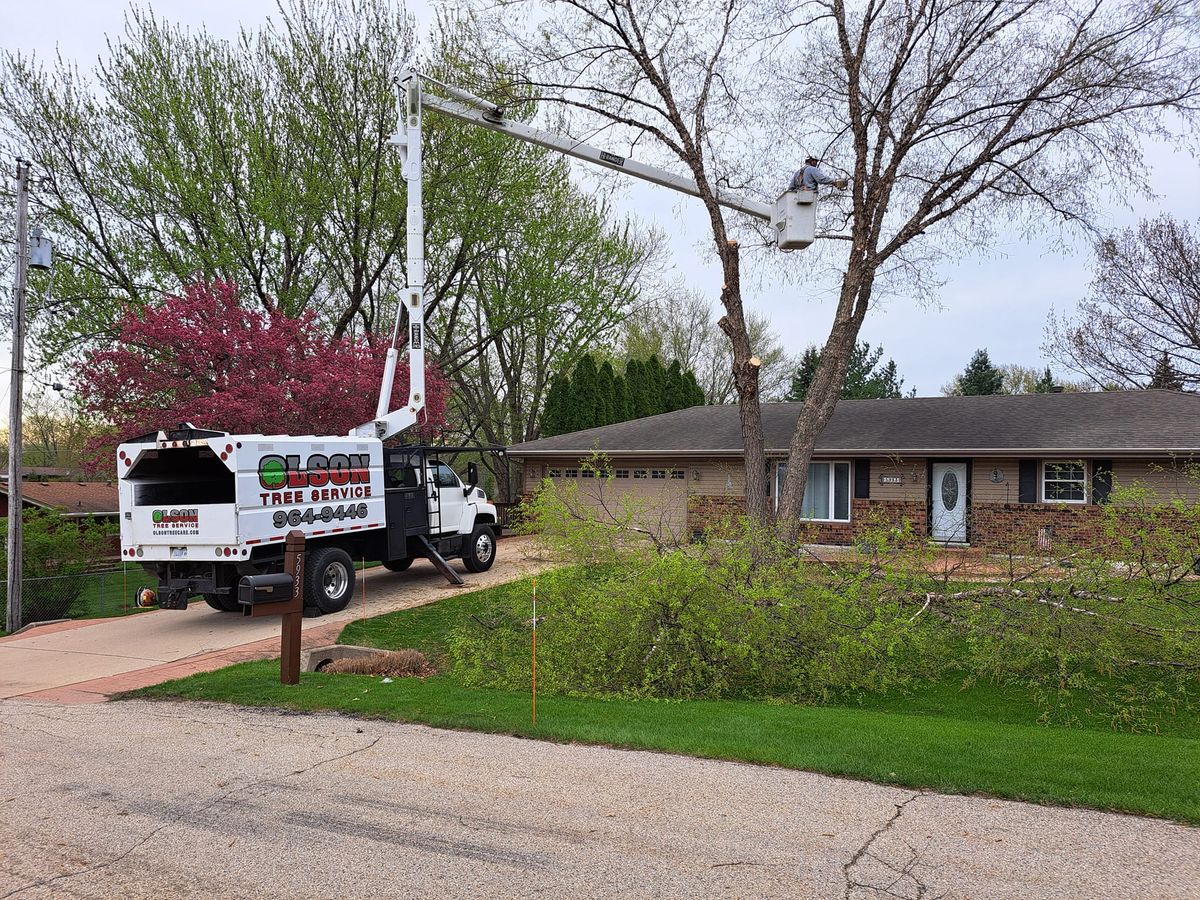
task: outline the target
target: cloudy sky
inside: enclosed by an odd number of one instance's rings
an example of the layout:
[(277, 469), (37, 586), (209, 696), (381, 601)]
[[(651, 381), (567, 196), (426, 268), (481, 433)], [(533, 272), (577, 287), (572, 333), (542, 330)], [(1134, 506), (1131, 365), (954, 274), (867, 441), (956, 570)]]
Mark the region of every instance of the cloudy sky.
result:
[[(995, 362), (1041, 366), (1047, 362), (1042, 353), (1044, 324), (1050, 308), (1068, 312), (1085, 292), (1091, 276), (1090, 250), (1081, 242), (1066, 250), (1043, 243), (1013, 239), (982, 254), (967, 256), (939, 273), (945, 282), (938, 305), (926, 307), (898, 298), (871, 313), (862, 337), (884, 345), (888, 354), (896, 359), (907, 386), (915, 386), (920, 395), (933, 395), (961, 369), (975, 349), (986, 346)], [(106, 35), (120, 35), (127, 4), (121, 0), (41, 0), (37, 3), (0, 2), (0, 46), (49, 58), (57, 51), (87, 70), (105, 50)], [(627, 212), (662, 229), (670, 239), (673, 259), (679, 278), (714, 299), (721, 279), (705, 243), (706, 225), (699, 203), (648, 185), (630, 184), (619, 191), (619, 206)], [(1107, 226), (1133, 225), (1141, 217), (1167, 212), (1195, 221), (1200, 215), (1200, 180), (1195, 159), (1160, 146), (1145, 147), (1152, 168), (1155, 199), (1112, 208)], [(810, 285), (765, 283), (748, 288), (747, 305), (767, 314), (793, 353), (824, 338), (833, 310)], [(162, 18), (208, 29), (220, 36), (234, 36), (240, 24), (253, 26), (275, 12), (275, 0), (157, 0), (150, 5)], [(429, 7), (423, 1), (412, 7), (419, 19), (428, 19)]]

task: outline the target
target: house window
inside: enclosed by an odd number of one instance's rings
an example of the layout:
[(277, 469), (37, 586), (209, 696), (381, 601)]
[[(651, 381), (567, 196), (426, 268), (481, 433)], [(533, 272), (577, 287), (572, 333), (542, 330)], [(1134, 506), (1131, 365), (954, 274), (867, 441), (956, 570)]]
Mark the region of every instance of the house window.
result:
[(633, 473), (634, 479), (645, 479), (649, 476), (647, 470), (643, 469), (635, 469)]
[(1086, 503), (1087, 466), (1081, 459), (1072, 461), (1048, 461), (1043, 463), (1043, 502)]
[(585, 468), (580, 470), (580, 478), (595, 478), (595, 471), (589, 468)]
[(548, 468), (548, 477), (553, 478), (558, 478), (562, 476), (562, 471), (558, 468)]
[(685, 478), (685, 474), (683, 470), (675, 469), (669, 471), (669, 476), (671, 479), (682, 480)]
[[(850, 464), (846, 462), (811, 462), (809, 468), (809, 474), (802, 503), (801, 518), (816, 521), (850, 521)], [(779, 463), (776, 474), (776, 498), (781, 494), (786, 472), (786, 463)]]
[(616, 479), (629, 479), (629, 469), (617, 469), (614, 474)]
[(660, 469), (653, 469), (650, 476), (654, 479), (666, 479), (667, 475), (666, 470)]
[(568, 469), (564, 470), (564, 478), (578, 478), (578, 470), (573, 468)]

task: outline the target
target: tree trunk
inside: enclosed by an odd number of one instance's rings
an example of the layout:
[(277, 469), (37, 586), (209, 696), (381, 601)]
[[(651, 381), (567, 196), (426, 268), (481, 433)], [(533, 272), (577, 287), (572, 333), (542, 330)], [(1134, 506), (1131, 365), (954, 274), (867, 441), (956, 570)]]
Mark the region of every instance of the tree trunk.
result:
[(802, 521), (800, 517), (810, 461), (818, 439), (833, 415), (865, 314), (873, 280), (869, 275), (856, 278), (848, 270), (836, 316), (790, 442), (787, 473), (779, 498), (778, 519), (781, 536), (790, 543), (797, 539)]
[(718, 245), (725, 281), (722, 288), (721, 301), (727, 314), (720, 319), (719, 325), (731, 342), (733, 353), (733, 374), (739, 402), (739, 414), (744, 446), (745, 464), (745, 492), (746, 514), (757, 522), (764, 523), (768, 521), (767, 485), (766, 463), (759, 396), (759, 365), (753, 361), (740, 292), (739, 248), (736, 241), (727, 241), (722, 245)]

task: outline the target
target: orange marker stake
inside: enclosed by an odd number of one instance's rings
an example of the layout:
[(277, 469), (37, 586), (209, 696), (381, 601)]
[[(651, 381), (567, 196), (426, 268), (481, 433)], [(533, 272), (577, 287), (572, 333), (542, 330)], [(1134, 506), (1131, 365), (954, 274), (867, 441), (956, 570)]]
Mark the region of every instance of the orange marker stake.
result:
[(536, 689), (537, 685), (536, 676), (536, 641), (537, 625), (536, 592), (537, 580), (535, 576), (533, 580), (533, 618), (532, 641), (532, 724), (536, 727)]
[(367, 571), (365, 555), (363, 559), (362, 578), (362, 595), (364, 614), (366, 610), (366, 577)]

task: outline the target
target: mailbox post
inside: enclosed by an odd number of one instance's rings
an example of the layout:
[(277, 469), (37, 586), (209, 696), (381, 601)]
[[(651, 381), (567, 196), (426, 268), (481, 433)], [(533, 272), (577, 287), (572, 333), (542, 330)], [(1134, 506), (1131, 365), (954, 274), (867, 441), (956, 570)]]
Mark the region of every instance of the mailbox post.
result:
[(252, 617), (282, 616), (280, 677), (283, 684), (299, 684), (301, 628), (303, 613), (304, 534), (297, 529), (286, 536), (283, 574), (276, 574), (245, 576), (239, 581), (239, 602), (243, 605), (244, 615)]

